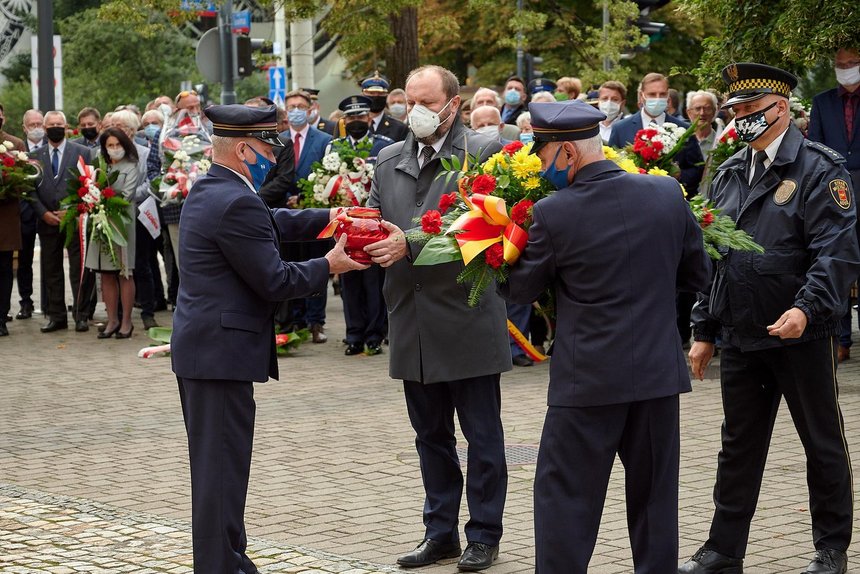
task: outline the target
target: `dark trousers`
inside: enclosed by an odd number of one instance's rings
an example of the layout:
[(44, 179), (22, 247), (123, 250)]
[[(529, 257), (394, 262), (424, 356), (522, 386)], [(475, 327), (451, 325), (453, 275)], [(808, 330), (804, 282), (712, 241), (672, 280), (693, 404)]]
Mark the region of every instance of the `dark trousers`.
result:
[(595, 546), (612, 466), (617, 452), (625, 468), (625, 492), (628, 528), (636, 574), (664, 574), (677, 571), (678, 561), (679, 400), (677, 394), (668, 397), (632, 403), (590, 407), (549, 407), (543, 428), (534, 487), (536, 574), (585, 574)]
[[(506, 309), (507, 317), (520, 331), (528, 341), (532, 306), (528, 304), (517, 304), (506, 302)], [(509, 335), (511, 352), (512, 357), (520, 356), (524, 356), (525, 352), (514, 339), (513, 337)]]
[(11, 307), (11, 297), (13, 285), (13, 251), (0, 251), (0, 323), (5, 323)]
[(385, 321), (387, 313), (382, 293), (382, 287), (384, 279), (384, 269), (378, 265), (374, 265), (365, 270), (349, 272), (341, 276), (341, 293), (346, 326), (346, 339), (348, 344), (381, 344), (385, 334)]
[(723, 405), (725, 417), (722, 428), (722, 448), (718, 458), (717, 480), (714, 489), (715, 512), (706, 546), (729, 556), (744, 558), (752, 518), (756, 508), (773, 427), (780, 401), (784, 397), (807, 457), (807, 479), (813, 539), (816, 549), (829, 548), (845, 551), (850, 543), (852, 532), (852, 476), (841, 411), (838, 402), (838, 389), (835, 370), (836, 360), (836, 338), (826, 338), (767, 350), (743, 352), (733, 347), (723, 347), (721, 354), (721, 378)]
[(192, 526), (194, 574), (256, 574), (257, 570), (246, 554), (247, 541), (244, 524), (244, 513), (252, 454), (255, 411), (252, 382), (220, 380), (200, 380), (177, 377), (181, 402), (188, 440), (192, 491)]
[[(58, 226), (52, 226), (40, 221), (38, 227), (41, 252), (40, 256), (42, 280), (46, 291), (46, 307), (43, 312), (49, 319), (62, 322), (67, 320), (65, 288), (64, 252), (65, 232), (61, 233)], [(73, 300), (73, 317), (75, 321), (86, 320), (95, 306), (95, 275), (91, 272), (82, 273), (80, 243), (74, 239), (66, 250), (68, 255), (70, 278)]]
[(155, 294), (153, 278), (151, 268), (151, 256), (155, 247), (154, 240), (144, 225), (138, 219), (136, 223), (135, 250), (135, 266), (133, 276), (135, 283), (136, 298), (141, 308), (141, 315), (153, 317), (155, 310)]
[(28, 303), (32, 305), (33, 285), (33, 271), (34, 251), (37, 232), (37, 226), (35, 218), (28, 220), (22, 219), (22, 247), (18, 254), (18, 263), (17, 276), (19, 299), (21, 304)]
[(464, 528), (467, 541), (497, 545), (502, 535), (502, 519), (508, 479), (505, 457), (503, 430), (500, 417), (501, 396), (499, 373), (468, 379), (430, 384), (404, 380), (405, 396), (409, 417), (416, 434), (416, 447), (419, 457), (425, 496), (423, 519), (426, 529), (425, 537), (442, 542), (459, 541), (458, 518), (464, 481), (456, 448), (454, 429), (454, 415), (456, 411), (462, 432), (468, 444), (466, 494), (470, 518)]

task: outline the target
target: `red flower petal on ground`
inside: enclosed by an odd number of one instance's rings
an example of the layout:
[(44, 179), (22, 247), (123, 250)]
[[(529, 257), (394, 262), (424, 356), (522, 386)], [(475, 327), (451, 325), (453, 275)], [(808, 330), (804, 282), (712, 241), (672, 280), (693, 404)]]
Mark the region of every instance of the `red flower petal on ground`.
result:
[(535, 202), (525, 199), (512, 206), (510, 218), (519, 225), (523, 225), (532, 215), (532, 209)]
[(287, 344), (289, 341), (289, 335), (287, 334), (276, 334), (275, 338), (276, 346), (281, 346)]
[(103, 197), (107, 198), (107, 199), (111, 198), (115, 196), (115, 192), (114, 191), (111, 187), (106, 187), (102, 192)]
[(490, 267), (497, 269), (504, 263), (504, 255), (503, 248), (501, 243), (495, 243), (485, 250), (485, 260)]
[(477, 176), (472, 184), (472, 192), (475, 193), (489, 195), (495, 190), (496, 185), (496, 181), (495, 177), (485, 174)]
[(435, 210), (429, 210), (423, 215), (421, 219), (422, 231), (429, 234), (439, 234), (441, 231), (441, 214)]
[(524, 147), (524, 145), (520, 140), (515, 140), (508, 144), (503, 147), (503, 152), (508, 155), (512, 155)]
[(440, 199), (438, 207), (440, 212), (443, 213), (447, 211), (456, 201), (457, 196), (456, 192), (450, 192), (452, 193), (442, 195)]
[(12, 167), (15, 165), (15, 161), (12, 157), (6, 156), (4, 156), (2, 162), (3, 160), (3, 165), (6, 167)]

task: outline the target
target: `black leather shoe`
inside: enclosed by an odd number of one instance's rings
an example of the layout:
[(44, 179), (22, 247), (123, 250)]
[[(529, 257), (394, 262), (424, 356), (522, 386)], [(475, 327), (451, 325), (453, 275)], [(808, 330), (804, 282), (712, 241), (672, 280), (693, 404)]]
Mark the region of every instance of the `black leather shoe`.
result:
[(19, 320), (30, 319), (33, 313), (33, 303), (22, 303), (19, 311), (16, 315), (15, 318)]
[(155, 328), (159, 326), (154, 317), (146, 315), (147, 316), (141, 316), (142, 321), (145, 329)]
[(5, 321), (3, 322), (9, 322), (13, 321), (13, 317), (10, 315), (8, 313), (5, 317)]
[(0, 322), (0, 337), (9, 335), (9, 333), (5, 322)]
[(412, 552), (402, 556), (397, 559), (397, 564), (406, 568), (417, 567), (432, 564), (442, 559), (459, 557), (461, 552), (461, 547), (459, 542), (442, 543), (428, 538), (423, 540)]
[(371, 356), (377, 355), (382, 353), (382, 351), (380, 343), (368, 343), (365, 351), (366, 355)]
[(50, 321), (39, 329), (43, 333), (49, 333), (61, 330), (65, 330), (68, 329), (68, 321), (62, 321), (48, 320)]
[(679, 567), (678, 574), (743, 574), (743, 559), (730, 557), (719, 553), (711, 549), (701, 547), (693, 556), (690, 560)]
[(512, 361), (514, 365), (522, 367), (530, 367), (534, 365), (533, 360), (528, 357), (524, 355), (518, 355), (513, 357)]
[(78, 332), (85, 332), (89, 331), (89, 325), (86, 319), (82, 320), (77, 320), (75, 323), (75, 331)]
[(344, 353), (347, 356), (351, 356), (360, 354), (364, 352), (364, 344), (349, 344)]
[(816, 551), (812, 560), (802, 574), (845, 574), (847, 571), (847, 557), (845, 553), (835, 549), (824, 548)]
[(494, 560), (498, 557), (499, 549), (498, 545), (494, 546), (475, 542), (469, 542), (457, 566), (460, 571), (468, 571), (470, 572), (483, 570), (491, 566)]

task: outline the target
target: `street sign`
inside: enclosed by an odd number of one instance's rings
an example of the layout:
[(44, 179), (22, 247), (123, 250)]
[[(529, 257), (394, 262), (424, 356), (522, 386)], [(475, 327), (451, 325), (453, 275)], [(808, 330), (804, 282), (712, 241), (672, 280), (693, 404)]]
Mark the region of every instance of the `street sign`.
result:
[(283, 103), (286, 93), (286, 72), (284, 67), (272, 67), (268, 69), (269, 85), (269, 98), (279, 104)]
[(196, 51), (196, 62), (198, 69), (207, 81), (211, 83), (217, 83), (221, 82), (221, 56), (219, 30), (218, 28), (214, 28), (205, 32), (200, 38)]
[(232, 12), (232, 19), (231, 28), (233, 34), (246, 34), (250, 33), (251, 19), (249, 10), (238, 11)]

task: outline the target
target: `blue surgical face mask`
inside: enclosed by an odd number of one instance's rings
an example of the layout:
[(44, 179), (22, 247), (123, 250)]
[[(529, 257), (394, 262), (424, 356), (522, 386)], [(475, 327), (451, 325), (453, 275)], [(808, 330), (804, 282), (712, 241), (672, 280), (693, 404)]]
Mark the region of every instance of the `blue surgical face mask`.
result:
[(296, 108), (288, 111), (288, 120), (291, 126), (296, 127), (300, 127), (305, 125), (308, 121), (308, 114), (307, 110), (300, 109)]
[(563, 170), (558, 170), (555, 165), (562, 148), (560, 145), (551, 163), (546, 171), (541, 172), (541, 176), (546, 179), (558, 190), (568, 187), (569, 184), (568, 177), (570, 166), (568, 166)]
[(664, 113), (667, 107), (668, 101), (666, 98), (646, 98), (644, 106), (645, 111), (651, 116), (656, 117)]
[(144, 130), (146, 137), (152, 140), (158, 139), (161, 131), (161, 127), (156, 124), (149, 124), (145, 126)]
[(510, 90), (505, 91), (504, 98), (506, 104), (511, 105), (515, 105), (519, 104), (521, 100), (521, 96), (518, 91), (513, 89), (508, 89)]
[(532, 143), (534, 140), (534, 134), (531, 132), (527, 133), (521, 133), (519, 136), (519, 140), (524, 144)]
[(253, 151), (256, 157), (256, 163), (252, 164), (244, 160), (243, 161), (248, 168), (251, 175), (253, 185), (255, 190), (259, 191), (269, 172), (275, 164), (274, 162), (258, 152), (252, 147), (249, 144), (247, 147)]

